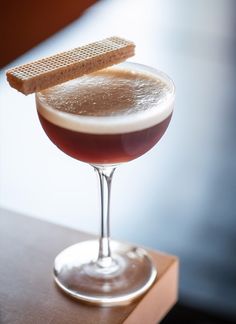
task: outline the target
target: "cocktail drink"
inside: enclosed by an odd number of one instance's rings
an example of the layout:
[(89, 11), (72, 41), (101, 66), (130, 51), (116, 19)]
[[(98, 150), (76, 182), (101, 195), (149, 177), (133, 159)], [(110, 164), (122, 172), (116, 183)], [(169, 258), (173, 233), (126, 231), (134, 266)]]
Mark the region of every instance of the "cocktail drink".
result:
[(113, 173), (118, 165), (135, 159), (147, 152), (160, 140), (167, 128), (172, 115), (175, 92), (173, 82), (164, 73), (143, 65), (132, 63), (122, 63), (81, 77), (36, 93), (36, 104), (41, 125), (52, 142), (61, 150), (73, 158), (90, 164), (96, 170), (99, 180), (101, 195), (101, 231), (99, 240), (79, 243), (62, 251), (55, 260), (54, 275), (57, 284), (67, 293), (79, 299), (101, 305), (119, 305), (128, 303), (143, 294), (154, 282), (157, 272), (148, 254), (141, 248), (110, 240), (109, 224), (110, 192)]
[(54, 267), (54, 278), (59, 287), (72, 296), (84, 301), (105, 306), (127, 304), (147, 291), (156, 279), (157, 272), (150, 257), (144, 249), (125, 243), (111, 241), (109, 224), (110, 214), (110, 198), (112, 178), (115, 170), (118, 165), (135, 159), (147, 152), (156, 144), (166, 131), (172, 115), (175, 92), (173, 83), (166, 74), (149, 67), (133, 63), (119, 63), (134, 55), (135, 44), (125, 39), (114, 36), (96, 42), (13, 68), (6, 73), (9, 84), (14, 88), (26, 95), (36, 92), (36, 103), (38, 115), (42, 126), (49, 138), (57, 147), (70, 156), (78, 160), (88, 163), (95, 169), (99, 180), (101, 207), (101, 227), (99, 240), (86, 241), (67, 248), (56, 257)]
[(160, 139), (168, 126), (171, 117), (173, 106), (173, 89), (172, 84), (166, 82), (166, 76), (151, 69), (137, 64), (124, 63), (96, 72), (48, 89), (36, 95), (36, 101), (39, 117), (42, 125), (49, 138), (65, 153), (77, 159), (88, 163), (101, 165), (114, 164), (130, 161), (142, 155), (153, 147)]

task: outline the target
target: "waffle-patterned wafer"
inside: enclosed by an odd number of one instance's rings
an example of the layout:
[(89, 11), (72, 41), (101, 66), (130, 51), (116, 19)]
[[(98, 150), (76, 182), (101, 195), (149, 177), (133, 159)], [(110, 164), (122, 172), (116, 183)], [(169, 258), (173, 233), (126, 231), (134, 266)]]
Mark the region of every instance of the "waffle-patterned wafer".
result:
[(111, 37), (103, 40), (80, 47), (48, 57), (26, 64), (13, 68), (7, 71), (7, 79), (10, 85), (14, 88), (26, 95), (31, 93), (40, 91), (53, 86), (92, 72), (96, 71), (121, 62), (134, 55), (134, 43), (119, 37)]

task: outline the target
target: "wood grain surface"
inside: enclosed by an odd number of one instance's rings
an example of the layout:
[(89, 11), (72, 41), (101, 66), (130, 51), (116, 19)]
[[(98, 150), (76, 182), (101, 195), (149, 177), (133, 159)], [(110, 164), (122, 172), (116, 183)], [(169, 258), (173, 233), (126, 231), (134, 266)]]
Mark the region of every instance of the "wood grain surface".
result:
[(52, 274), (52, 269), (55, 256), (64, 248), (79, 241), (89, 239), (91, 235), (25, 216), (1, 209), (0, 214), (0, 311), (0, 324), (31, 324), (36, 323), (75, 324), (110, 323), (114, 324), (123, 323), (129, 324), (136, 323), (155, 323), (161, 320), (175, 303), (177, 299), (178, 281), (178, 261), (176, 257), (150, 251), (153, 259), (158, 268), (158, 279), (153, 286), (143, 298), (127, 306), (107, 308), (97, 307), (81, 303), (66, 296), (54, 285)]

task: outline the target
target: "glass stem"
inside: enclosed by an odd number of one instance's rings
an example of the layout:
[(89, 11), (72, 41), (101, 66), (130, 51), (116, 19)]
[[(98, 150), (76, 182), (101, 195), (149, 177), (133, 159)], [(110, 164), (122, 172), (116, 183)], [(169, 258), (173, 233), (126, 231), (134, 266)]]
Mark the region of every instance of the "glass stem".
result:
[(97, 262), (96, 262), (99, 267), (104, 268), (108, 268), (112, 266), (113, 260), (111, 255), (110, 242), (110, 202), (111, 190), (112, 178), (116, 167), (110, 167), (94, 166), (96, 172), (98, 176), (99, 182), (100, 194), (101, 216), (100, 234), (99, 243), (99, 250)]

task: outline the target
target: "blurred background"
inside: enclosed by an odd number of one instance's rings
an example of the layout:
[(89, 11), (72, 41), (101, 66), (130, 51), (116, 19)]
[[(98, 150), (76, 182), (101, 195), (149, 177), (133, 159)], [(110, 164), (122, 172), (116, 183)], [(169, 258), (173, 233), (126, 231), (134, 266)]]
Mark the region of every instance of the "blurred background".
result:
[(91, 167), (70, 158), (62, 153), (49, 141), (39, 125), (36, 114), (33, 95), (26, 97), (10, 88), (5, 79), (5, 71), (12, 66), (20, 64), (113, 35), (118, 35), (134, 41), (137, 47), (133, 61), (150, 65), (164, 71), (172, 77), (177, 89), (175, 112), (167, 133), (155, 148), (139, 159), (119, 167), (115, 174), (112, 198), (112, 236), (117, 239), (129, 241), (180, 256), (180, 295), (178, 304), (163, 321), (163, 323), (179, 323), (184, 320), (190, 323), (226, 323), (236, 321), (236, 109), (236, 2), (232, 0), (139, 0), (41, 1), (37, 3), (26, 0), (19, 1), (11, 0), (2, 4), (1, 16), (0, 73), (0, 207), (67, 226), (94, 233), (98, 232), (99, 223), (97, 182)]

